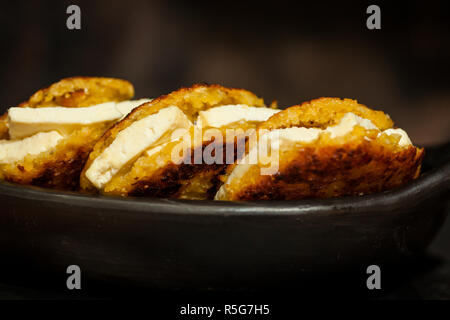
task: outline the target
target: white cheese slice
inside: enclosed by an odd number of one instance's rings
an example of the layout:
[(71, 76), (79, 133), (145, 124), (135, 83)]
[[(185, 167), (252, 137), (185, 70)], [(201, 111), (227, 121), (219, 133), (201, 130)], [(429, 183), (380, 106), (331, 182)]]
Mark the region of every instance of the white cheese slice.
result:
[(18, 139), (30, 136), (36, 133), (56, 130), (63, 134), (65, 134), (81, 126), (91, 125), (100, 123), (116, 121), (123, 117), (136, 107), (144, 102), (148, 101), (148, 99), (119, 102), (108, 102), (88, 107), (78, 108), (56, 107), (30, 108), (26, 108), (14, 107), (9, 109), (8, 114), (9, 136), (13, 139)]
[(291, 142), (311, 142), (317, 139), (321, 133), (328, 132), (332, 138), (343, 136), (353, 131), (354, 127), (357, 125), (361, 126), (369, 130), (379, 130), (370, 120), (362, 118), (352, 113), (345, 114), (337, 125), (328, 127), (324, 130), (316, 128), (293, 127), (284, 129), (279, 129), (270, 131), (262, 136), (263, 140), (268, 139), (272, 141), (272, 146), (277, 144), (276, 140), (287, 140)]
[(58, 143), (63, 137), (63, 136), (56, 131), (52, 131), (48, 132), (44, 132), (38, 133), (30, 137), (20, 140), (0, 140), (0, 163), (13, 163), (20, 160), (24, 158), (28, 155), (36, 155), (40, 153), (45, 152), (55, 147)]
[(99, 189), (103, 188), (122, 167), (134, 159), (146, 150), (153, 146), (157, 146), (166, 142), (163, 138), (167, 137), (173, 131), (182, 128), (188, 129), (193, 125), (183, 112), (177, 107), (173, 106), (162, 109), (157, 113), (146, 117), (133, 123), (128, 127), (118, 133), (115, 139), (93, 162), (86, 172), (86, 177)]
[(269, 134), (262, 136), (273, 141), (274, 139), (277, 140), (282, 139), (294, 142), (310, 142), (316, 140), (320, 134), (323, 130), (315, 128), (293, 127), (292, 128), (282, 129), (270, 131)]
[(255, 107), (244, 105), (225, 105), (223, 106), (215, 107), (199, 113), (199, 116), (196, 122), (196, 127), (213, 127), (218, 128), (237, 122), (241, 121), (252, 122), (250, 121), (259, 122), (265, 121), (269, 118), (280, 111), (275, 109), (260, 107)]

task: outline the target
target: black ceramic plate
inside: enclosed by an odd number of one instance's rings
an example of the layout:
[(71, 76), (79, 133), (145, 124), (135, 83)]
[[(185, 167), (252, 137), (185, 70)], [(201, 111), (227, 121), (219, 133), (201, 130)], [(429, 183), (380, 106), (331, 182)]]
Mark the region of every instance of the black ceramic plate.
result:
[(49, 271), (54, 270), (60, 271), (73, 264), (80, 265), (84, 274), (94, 279), (132, 283), (157, 287), (227, 287), (243, 281), (257, 281), (294, 275), (345, 270), (356, 265), (396, 260), (422, 252), (433, 238), (445, 218), (445, 211), (450, 188), (450, 144), (428, 149), (421, 177), (414, 182), (399, 189), (373, 195), (322, 200), (249, 202), (236, 203), (205, 201), (187, 201), (152, 199), (126, 199), (66, 193), (0, 183), (0, 247), (3, 262), (15, 266), (23, 265)]

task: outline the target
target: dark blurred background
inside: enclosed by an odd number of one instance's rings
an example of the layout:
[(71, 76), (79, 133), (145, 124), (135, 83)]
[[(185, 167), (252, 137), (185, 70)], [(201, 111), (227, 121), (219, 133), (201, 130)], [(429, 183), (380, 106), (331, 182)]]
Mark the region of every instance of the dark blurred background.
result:
[[(321, 96), (349, 97), (369, 106), (388, 112), (398, 125), (406, 129), (415, 143), (423, 145), (437, 144), (450, 140), (450, 2), (423, 1), (419, 2), (328, 2), (319, 1), (297, 2), (276, 1), (269, 4), (264, 2), (162, 1), (129, 0), (125, 1), (2, 1), (0, 10), (2, 43), (0, 81), (0, 105), (3, 110), (28, 98), (33, 92), (62, 78), (75, 75), (109, 76), (127, 79), (134, 83), (137, 97), (154, 97), (197, 82), (217, 83), (252, 90), (269, 102), (274, 99), (283, 107)], [(366, 25), (366, 7), (375, 3), (381, 7), (381, 30), (367, 30)], [(81, 9), (81, 30), (67, 30), (66, 25), (66, 7), (76, 3)]]

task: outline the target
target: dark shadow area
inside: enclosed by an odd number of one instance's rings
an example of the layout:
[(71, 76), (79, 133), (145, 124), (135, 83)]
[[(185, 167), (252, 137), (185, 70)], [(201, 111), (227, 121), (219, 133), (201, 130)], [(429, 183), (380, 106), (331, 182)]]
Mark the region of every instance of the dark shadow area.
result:
[(154, 97), (197, 82), (215, 83), (252, 90), (267, 101), (277, 100), (282, 108), (322, 96), (349, 97), (390, 114), (398, 126), (406, 130), (414, 142), (420, 145), (443, 143), (450, 139), (450, 60), (450, 7), (447, 1), (379, 2), (381, 13), (381, 30), (370, 30), (366, 27), (367, 9), (372, 1), (302, 1), (252, 2), (229, 4), (207, 1), (158, 1), (132, 0), (128, 1), (86, 0), (75, 1), (81, 10), (81, 30), (71, 31), (66, 28), (66, 9), (74, 1), (31, 1), (20, 0), (4, 3), (0, 12), (1, 24), (0, 35), (5, 45), (0, 53), (2, 68), (0, 72), (0, 109), (4, 110), (25, 100), (35, 91), (65, 77), (80, 75), (112, 76), (125, 78), (135, 84), (137, 97)]
[(423, 256), (393, 264), (379, 265), (382, 271), (381, 290), (368, 290), (366, 284), (367, 275), (364, 265), (359, 269), (349, 270), (345, 272), (332, 272), (324, 274), (311, 274), (306, 277), (292, 277), (288, 279), (262, 279), (251, 288), (240, 287), (223, 289), (211, 288), (199, 289), (155, 289), (133, 285), (126, 285), (83, 278), (82, 291), (69, 291), (65, 285), (66, 278), (62, 276), (58, 278), (44, 272), (35, 273), (29, 269), (14, 268), (14, 270), (2, 268), (2, 274), (9, 276), (1, 280), (0, 291), (0, 299), (59, 299), (66, 300), (79, 299), (86, 300), (109, 299), (150, 299), (163, 303), (175, 304), (192, 303), (219, 303), (226, 301), (238, 303), (244, 301), (268, 301), (272, 303), (287, 303), (297, 299), (438, 299), (450, 299), (450, 264), (448, 260), (438, 256), (428, 254)]

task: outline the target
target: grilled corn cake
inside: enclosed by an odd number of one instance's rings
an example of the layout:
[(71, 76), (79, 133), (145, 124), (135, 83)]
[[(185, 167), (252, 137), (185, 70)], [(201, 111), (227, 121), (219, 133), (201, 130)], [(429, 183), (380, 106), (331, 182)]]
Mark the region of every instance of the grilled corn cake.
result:
[[(380, 111), (372, 110), (354, 100), (333, 98), (322, 98), (291, 107), (276, 114), (258, 126), (258, 148), (252, 148), (242, 160), (228, 168), (226, 175), (222, 177), (223, 184), (215, 196), (215, 200), (288, 200), (318, 197), (323, 198), (367, 194), (382, 191), (400, 186), (418, 177), (424, 153), (423, 149), (415, 147), (404, 130), (395, 127), (389, 116)], [(262, 146), (268, 149), (263, 155), (259, 154)], [(251, 157), (257, 161), (251, 162)]]
[(0, 128), (2, 140), (0, 140), (0, 178), (12, 182), (68, 190), (79, 190), (79, 176), (86, 160), (95, 143), (112, 124), (119, 120), (136, 106), (149, 100), (128, 101), (134, 94), (134, 87), (127, 81), (118, 79), (89, 77), (74, 77), (62, 80), (33, 94), (28, 101), (22, 103), (17, 107), (10, 108), (6, 114), (2, 116)]

